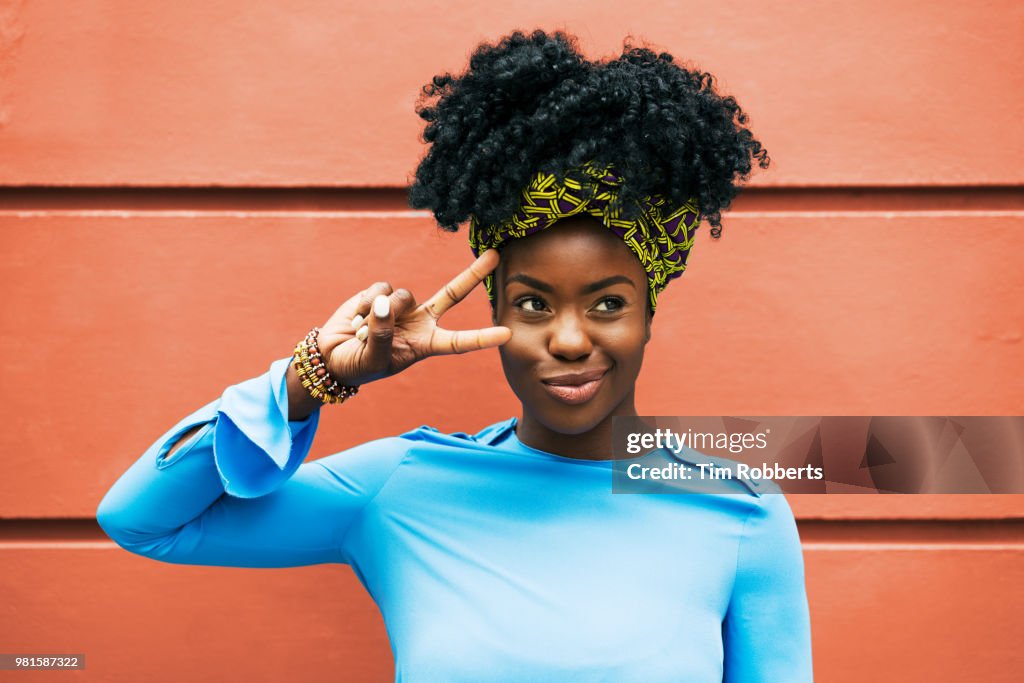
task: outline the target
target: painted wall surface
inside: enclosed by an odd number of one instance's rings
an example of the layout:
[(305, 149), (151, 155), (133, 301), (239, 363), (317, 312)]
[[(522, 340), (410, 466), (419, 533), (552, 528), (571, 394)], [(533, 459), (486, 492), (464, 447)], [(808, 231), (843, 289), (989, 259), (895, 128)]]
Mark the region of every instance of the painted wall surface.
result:
[[(8, 0), (0, 4), (0, 405), (0, 652), (85, 652), (88, 680), (391, 680), (391, 655), (380, 615), (347, 566), (268, 570), (168, 566), (119, 550), (92, 517), (103, 493), (158, 435), (230, 385), (261, 373), (354, 292), (381, 279), (426, 298), (472, 260), (465, 233), (439, 234), (430, 214), (406, 209), (403, 191), (424, 149), (413, 107), (420, 87), (436, 73), (461, 71), (474, 46), (518, 28), (566, 28), (592, 58), (613, 56), (629, 34), (717, 75), (722, 90), (737, 96), (774, 161), (726, 216), (720, 241), (701, 229), (685, 276), (663, 293), (637, 393), (640, 414), (827, 415), (1024, 415), (1024, 173), (1019, 159), (1024, 146), (1024, 3), (907, 0), (803, 3), (593, 2), (242, 2), (235, 0), (36, 2)], [(1023, 663), (1017, 626), (1024, 603), (1024, 496), (797, 496), (790, 496), (804, 542), (817, 681), (1014, 681)], [(325, 415), (310, 460), (424, 423), (466, 432), (519, 413), (495, 352), (424, 361)], [(450, 329), (490, 324), (482, 290), (445, 316)], [(310, 266), (309, 243), (334, 266)], [(682, 343), (700, 362), (672, 363)]]

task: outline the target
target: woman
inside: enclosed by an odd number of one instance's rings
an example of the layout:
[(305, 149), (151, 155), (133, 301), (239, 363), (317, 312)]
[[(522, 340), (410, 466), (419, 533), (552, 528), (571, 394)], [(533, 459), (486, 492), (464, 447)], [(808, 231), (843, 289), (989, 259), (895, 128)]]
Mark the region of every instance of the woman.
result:
[[(477, 48), (463, 77), (437, 76), (423, 93), (438, 98), (419, 108), (432, 147), (418, 168), (409, 198), (414, 207), (432, 209), (441, 227), (454, 230), (468, 218), (475, 262), (422, 304), (409, 291), (381, 281), (354, 295), (265, 374), (227, 388), (221, 397), (181, 421), (149, 448), (110, 489), (96, 512), (100, 524), (119, 545), (141, 555), (172, 563), (274, 568), (336, 561), (350, 564), (383, 613), (401, 681), (811, 681), (810, 631), (799, 538), (787, 500), (735, 482), (733, 491), (695, 495), (612, 495), (612, 417), (636, 415), (634, 392), (660, 291), (682, 272), (701, 217), (716, 227), (755, 158), (765, 168), (768, 159), (734, 100), (715, 93), (711, 77), (675, 66), (670, 55), (628, 47), (616, 61), (584, 61), (569, 35), (536, 31)], [(446, 434), (426, 425), (304, 464), (323, 405), (366, 399), (355, 392), (433, 355), (471, 352), (497, 346), (509, 386), (522, 403), (522, 415), (497, 422), (474, 434)], [(492, 328), (446, 331), (438, 320), (483, 281), (492, 305)]]

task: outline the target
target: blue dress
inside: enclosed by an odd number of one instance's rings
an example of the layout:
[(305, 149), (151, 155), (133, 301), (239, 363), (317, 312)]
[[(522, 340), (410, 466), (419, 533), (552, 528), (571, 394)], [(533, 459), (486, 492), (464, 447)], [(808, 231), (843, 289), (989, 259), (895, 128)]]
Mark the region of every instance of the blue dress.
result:
[[(395, 657), (396, 681), (460, 683), (552, 681), (563, 683), (609, 681), (634, 683), (801, 682), (812, 680), (811, 640), (801, 544), (786, 496), (736, 483), (734, 493), (681, 495), (611, 494), (611, 461), (570, 458), (536, 450), (517, 440), (515, 416), (473, 433), (442, 433), (428, 425), (304, 463), (317, 429), (319, 410), (303, 421), (289, 421), (285, 374), (290, 358), (282, 358), (260, 376), (227, 388), (221, 397), (182, 420), (145, 451), (107, 492), (97, 509), (98, 524), (124, 549), (159, 561), (184, 564), (253, 567), (286, 567), (323, 563), (348, 563), (380, 608)], [(164, 456), (181, 434), (198, 423), (204, 426), (168, 459)]]

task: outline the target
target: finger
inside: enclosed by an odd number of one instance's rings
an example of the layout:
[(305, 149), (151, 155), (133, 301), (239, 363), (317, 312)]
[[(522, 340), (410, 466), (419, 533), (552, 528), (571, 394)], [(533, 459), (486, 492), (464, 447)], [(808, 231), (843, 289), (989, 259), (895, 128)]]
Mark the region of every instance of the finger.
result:
[(367, 318), (368, 332), (366, 339), (366, 363), (369, 370), (374, 372), (386, 370), (390, 366), (391, 356), (391, 347), (394, 334), (393, 313), (391, 309), (391, 296), (381, 293), (373, 300), (371, 309)]
[(325, 323), (322, 327), (324, 330), (344, 327), (356, 314), (356, 310), (362, 297), (365, 293), (365, 289), (353, 295), (340, 306), (336, 310)]
[(364, 317), (369, 308), (370, 303), (377, 294), (385, 291), (390, 292), (390, 285), (383, 281), (374, 284), (367, 288), (355, 294), (338, 307), (321, 328), (327, 330), (335, 329), (340, 330), (350, 328), (357, 331), (358, 325), (352, 327), (350, 323), (354, 322), (361, 309), (362, 313), (360, 317)]
[(453, 331), (438, 327), (431, 338), (430, 347), (430, 352), (435, 355), (459, 354), (501, 345), (509, 341), (512, 335), (510, 328), (501, 326), (472, 330), (465, 330)]
[(391, 303), (392, 319), (396, 321), (400, 319), (407, 313), (415, 309), (417, 305), (413, 294), (407, 289), (403, 288), (399, 288), (392, 293), (390, 297)]
[[(407, 312), (415, 309), (416, 305), (415, 299), (410, 291), (404, 288), (399, 288), (390, 295), (390, 303), (392, 320), (397, 321)], [(352, 328), (358, 332), (361, 327), (367, 326), (368, 319), (363, 316), (357, 314), (352, 320)]]
[(484, 252), (465, 270), (439, 290), (425, 303), (424, 308), (435, 320), (439, 318), (456, 303), (460, 301), (485, 278), (485, 276), (496, 268), (500, 260), (497, 249), (489, 249)]
[(358, 316), (363, 319), (359, 325), (355, 325), (355, 330), (362, 324), (366, 324), (366, 319), (369, 315), (372, 303), (377, 296), (381, 294), (389, 295), (394, 291), (389, 283), (383, 280), (372, 285), (362, 292), (354, 311), (353, 320)]

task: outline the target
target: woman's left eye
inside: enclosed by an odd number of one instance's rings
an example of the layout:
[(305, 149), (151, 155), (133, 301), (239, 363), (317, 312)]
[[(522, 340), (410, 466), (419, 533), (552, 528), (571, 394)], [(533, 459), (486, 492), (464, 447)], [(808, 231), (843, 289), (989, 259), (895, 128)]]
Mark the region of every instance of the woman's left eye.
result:
[(599, 302), (599, 305), (609, 303), (613, 306), (610, 310), (601, 311), (604, 312), (614, 312), (620, 310), (624, 304), (623, 300), (622, 300), (617, 297), (606, 297)]

